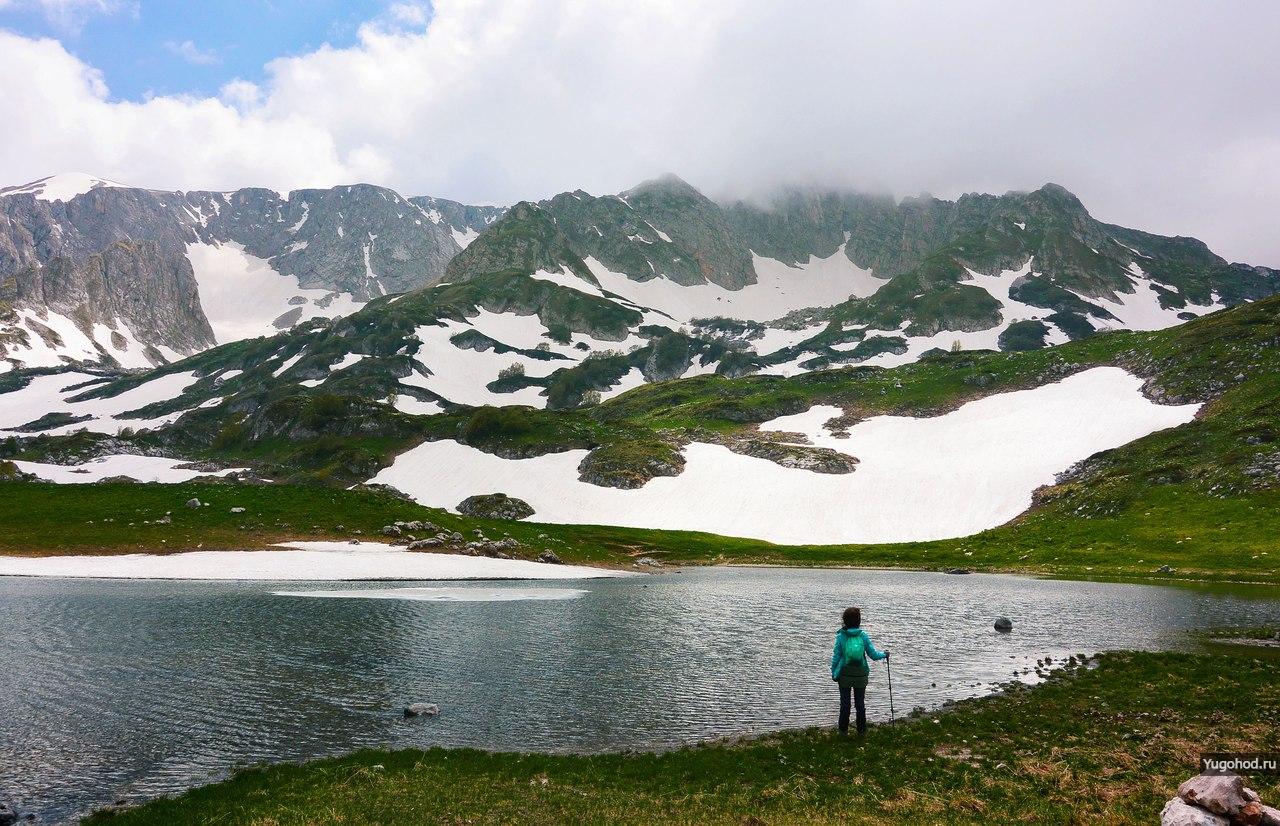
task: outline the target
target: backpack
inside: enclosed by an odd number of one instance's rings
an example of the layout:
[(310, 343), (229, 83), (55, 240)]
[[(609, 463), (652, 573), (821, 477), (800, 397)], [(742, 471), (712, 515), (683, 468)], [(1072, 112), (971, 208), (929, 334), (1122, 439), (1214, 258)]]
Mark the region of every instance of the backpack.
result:
[(840, 677), (861, 677), (870, 675), (869, 668), (866, 658), (866, 637), (861, 633), (850, 635), (845, 635), (843, 646), (844, 663), (840, 671)]

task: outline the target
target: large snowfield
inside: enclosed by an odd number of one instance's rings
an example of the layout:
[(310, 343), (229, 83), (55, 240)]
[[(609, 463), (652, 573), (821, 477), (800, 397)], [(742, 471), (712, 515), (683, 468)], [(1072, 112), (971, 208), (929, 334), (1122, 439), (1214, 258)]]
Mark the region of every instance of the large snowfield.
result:
[(201, 551), (163, 555), (148, 554), (46, 557), (34, 558), (0, 556), (0, 576), (31, 576), (81, 578), (286, 581), (523, 579), (534, 580), (579, 579), (634, 575), (629, 573), (576, 565), (561, 565), (450, 554), (408, 552), (403, 548), (382, 543), (300, 542), (288, 544), (284, 550), (241, 551)]
[(637, 491), (603, 488), (579, 481), (577, 467), (586, 452), (579, 450), (509, 461), (452, 441), (428, 442), (403, 454), (370, 481), (394, 486), (426, 505), (451, 508), (473, 494), (502, 492), (528, 501), (538, 521), (695, 530), (794, 544), (913, 541), (965, 536), (1002, 524), (1028, 508), (1035, 488), (1053, 482), (1056, 473), (1093, 454), (1193, 419), (1199, 405), (1161, 406), (1141, 395), (1141, 380), (1118, 368), (1098, 367), (1042, 387), (987, 397), (935, 418), (879, 416), (854, 425), (846, 439), (832, 437), (822, 425), (841, 411), (825, 406), (767, 423), (763, 428), (804, 433), (813, 444), (853, 455), (861, 461), (852, 474), (830, 475), (785, 468), (768, 461), (736, 454), (719, 445), (695, 443), (685, 448), (686, 467), (679, 476), (654, 478)]
[[(232, 243), (216, 244), (191, 243), (186, 250), (197, 281), (202, 308), (219, 343), (273, 334), (303, 321), (318, 317), (330, 318), (353, 313), (363, 305), (347, 294), (323, 289), (301, 288), (297, 276), (283, 274), (275, 270), (268, 261), (247, 253), (241, 245)], [(298, 309), (298, 317), (277, 326), (276, 320)]]

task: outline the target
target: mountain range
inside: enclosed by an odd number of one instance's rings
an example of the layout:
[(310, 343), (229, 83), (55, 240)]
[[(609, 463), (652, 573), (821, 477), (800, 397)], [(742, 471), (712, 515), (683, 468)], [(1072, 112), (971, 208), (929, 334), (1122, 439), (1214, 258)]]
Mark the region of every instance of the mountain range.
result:
[[(484, 282), (458, 322), (467, 326), (477, 307), (500, 314), (537, 314), (563, 342), (567, 332), (632, 347), (654, 340), (657, 328), (684, 332), (701, 369), (793, 371), (850, 362), (899, 363), (936, 346), (1023, 348), (1059, 342), (1108, 328), (1153, 329), (1280, 291), (1280, 271), (1226, 262), (1195, 239), (1165, 237), (1095, 221), (1072, 194), (1052, 184), (1030, 193), (966, 196), (950, 201), (804, 189), (781, 190), (766, 202), (716, 203), (672, 175), (602, 198), (578, 191), (504, 210), (358, 185), (281, 193), (255, 188), (226, 192), (165, 192), (133, 188), (85, 175), (61, 175), (0, 192), (0, 349), (8, 366), (35, 367), (75, 363), (134, 368), (164, 364), (223, 343), (275, 333), (311, 319), (349, 315), (376, 298), (448, 283)], [(595, 298), (606, 311), (559, 319), (557, 289), (524, 285), (522, 297), (509, 296), (513, 284), (538, 279)], [(673, 377), (673, 368), (660, 358), (638, 377)]]
[(350, 313), (373, 297), (408, 290), (438, 282), (448, 261), (503, 212), (499, 208), (470, 206), (431, 197), (407, 199), (388, 189), (365, 185), (294, 191), (286, 195), (253, 187), (230, 192), (166, 192), (129, 187), (83, 174), (62, 174), (0, 192), (0, 349), (10, 364), (34, 367), (76, 362), (141, 367), (162, 364), (219, 344), (286, 329), (303, 320)]
[[(190, 457), (238, 464), (273, 479), (366, 483), (416, 444), (447, 440), (512, 461), (582, 450), (577, 475), (590, 485), (634, 490), (657, 477), (680, 475), (692, 443), (712, 443), (786, 467), (836, 474), (852, 473), (859, 458), (820, 443), (827, 431), (795, 443), (754, 430), (753, 425), (830, 404), (835, 437), (865, 411), (934, 415), (945, 410), (905, 398), (886, 408), (848, 390), (874, 376), (898, 389), (925, 374), (867, 370), (921, 363), (966, 365), (954, 399), (1056, 381), (1082, 368), (1084, 356), (1018, 362), (1019, 379), (1011, 385), (975, 351), (1032, 351), (1088, 341), (1108, 330), (1156, 331), (1280, 292), (1280, 270), (1227, 262), (1194, 238), (1166, 237), (1099, 222), (1061, 186), (950, 201), (804, 189), (781, 190), (765, 201), (718, 203), (671, 175), (607, 197), (577, 191), (501, 209), (396, 193), (366, 184), (290, 192), (170, 193), (130, 188), (86, 176), (58, 176), (0, 193), (0, 294), (7, 375), (0, 376), (0, 431), (11, 457), (67, 462), (123, 453)], [(1138, 357), (1164, 339), (1139, 340), (1123, 359), (1108, 341), (1082, 350), (1091, 365), (1119, 365), (1148, 379), (1158, 370)], [(1210, 399), (1211, 389), (1169, 394), (1154, 384), (1147, 391), (1164, 403)]]

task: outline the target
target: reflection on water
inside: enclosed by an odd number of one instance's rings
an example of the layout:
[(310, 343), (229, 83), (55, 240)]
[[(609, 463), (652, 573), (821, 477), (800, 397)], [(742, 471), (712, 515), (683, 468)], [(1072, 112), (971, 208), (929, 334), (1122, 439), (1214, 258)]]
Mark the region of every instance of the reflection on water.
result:
[[(567, 590), (514, 582), (450, 587), (451, 599), (349, 598), (302, 599), (272, 594), (281, 584), (0, 579), (0, 792), (49, 821), (63, 820), (116, 796), (151, 797), (221, 777), (236, 765), (341, 754), (363, 746), (473, 746), (502, 749), (589, 750), (666, 746), (723, 735), (833, 722), (837, 702), (827, 668), (839, 612), (849, 603), (863, 606), (866, 627), (878, 645), (893, 651), (895, 703), (902, 710), (984, 692), (1043, 658), (1115, 648), (1161, 648), (1187, 645), (1186, 630), (1202, 625), (1280, 623), (1280, 603), (1229, 590), (1201, 592), (1146, 586), (877, 571), (742, 568), (694, 570), (635, 580), (590, 580)], [(881, 675), (877, 669), (867, 701), (872, 720), (889, 716)], [(430, 720), (404, 720), (400, 709), (415, 701), (439, 703), (443, 714)], [(990, 624), (1001, 613), (1014, 619), (1014, 634), (996, 635)], [(343, 589), (385, 597), (390, 589), (374, 583)]]

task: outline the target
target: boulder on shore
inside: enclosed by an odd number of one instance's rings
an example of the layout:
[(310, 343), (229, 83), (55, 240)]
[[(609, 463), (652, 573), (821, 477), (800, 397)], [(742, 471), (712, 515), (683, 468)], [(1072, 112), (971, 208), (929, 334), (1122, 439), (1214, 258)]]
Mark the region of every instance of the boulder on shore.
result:
[(993, 626), (996, 631), (1002, 633), (1008, 633), (1012, 631), (1013, 627), (1013, 623), (1008, 617), (1000, 616), (995, 621)]
[(439, 706), (431, 703), (414, 703), (404, 708), (404, 717), (409, 718), (423, 716), (438, 716), (440, 712)]
[(550, 564), (565, 564), (561, 558), (553, 551), (548, 549), (544, 551), (537, 557), (536, 561), (538, 562)]
[(1280, 826), (1280, 811), (1263, 804), (1257, 793), (1244, 786), (1244, 778), (1233, 773), (1199, 774), (1179, 785), (1178, 796), (1167, 802), (1161, 814), (1161, 826)]

